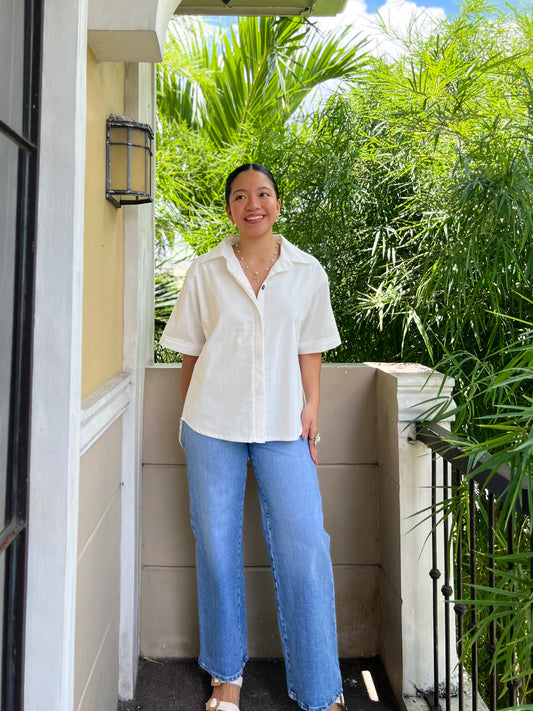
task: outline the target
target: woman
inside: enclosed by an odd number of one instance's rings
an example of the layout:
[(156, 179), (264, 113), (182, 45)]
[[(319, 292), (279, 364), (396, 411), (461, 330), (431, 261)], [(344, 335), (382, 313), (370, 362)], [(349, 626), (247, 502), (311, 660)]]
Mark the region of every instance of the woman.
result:
[(328, 536), (323, 527), (321, 503), (316, 473), (321, 352), (339, 345), (340, 341), (330, 304), (327, 276), (317, 260), (272, 231), (280, 211), (279, 191), (271, 172), (254, 162), (235, 169), (226, 180), (226, 213), (238, 232), (198, 259), (188, 271), (181, 293), (161, 339), (161, 345), (183, 353), (182, 378), (184, 405), (179, 436), (186, 452), (192, 526), (196, 542), (200, 637), (199, 665), (212, 676), (213, 693), (205, 707), (210, 711), (238, 711), (242, 673), (247, 660), (242, 551), (242, 518), (247, 462), (250, 457), (258, 485), (264, 530), (272, 566), (289, 695), (306, 711), (338, 711), (345, 708), (337, 652), (333, 581)]

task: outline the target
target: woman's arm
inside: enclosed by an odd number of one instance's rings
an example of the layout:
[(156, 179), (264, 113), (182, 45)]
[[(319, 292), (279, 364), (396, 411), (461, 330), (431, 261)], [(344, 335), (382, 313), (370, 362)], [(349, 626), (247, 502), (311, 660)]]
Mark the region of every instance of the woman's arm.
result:
[(318, 415), (320, 399), (320, 373), (321, 369), (322, 353), (312, 353), (299, 355), (299, 361), (306, 403), (302, 411), (301, 419), (302, 421), (302, 438), (309, 441), (309, 446), (311, 457), (316, 464), (318, 464), (317, 447), (313, 440), (318, 433)]
[(182, 364), (182, 401), (184, 404), (192, 376), (194, 368), (198, 359), (198, 356), (193, 356), (184, 354)]

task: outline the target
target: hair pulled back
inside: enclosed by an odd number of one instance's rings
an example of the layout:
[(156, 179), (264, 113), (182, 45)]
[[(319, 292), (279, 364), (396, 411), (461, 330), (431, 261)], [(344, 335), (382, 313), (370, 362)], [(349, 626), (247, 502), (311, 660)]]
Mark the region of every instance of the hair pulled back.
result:
[(271, 171), (262, 165), (257, 163), (246, 163), (233, 170), (227, 177), (225, 185), (225, 201), (226, 205), (229, 205), (229, 201), (232, 185), (235, 179), (243, 172), (252, 170), (264, 174), (273, 185), (277, 199), (279, 199), (279, 190), (275, 179)]

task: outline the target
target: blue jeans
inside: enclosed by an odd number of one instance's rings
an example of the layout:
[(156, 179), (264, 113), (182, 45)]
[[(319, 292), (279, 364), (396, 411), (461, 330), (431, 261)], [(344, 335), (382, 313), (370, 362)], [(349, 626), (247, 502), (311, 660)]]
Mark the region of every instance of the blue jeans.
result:
[(323, 527), (321, 500), (315, 466), (310, 457), (308, 443), (302, 439), (286, 442), (244, 443), (221, 440), (199, 434), (182, 422), (182, 441), (186, 452), (192, 528), (195, 535), (200, 626), (200, 666), (211, 675), (223, 681), (232, 681), (241, 676), (247, 657), (242, 540), (243, 508), (248, 457), (252, 463), (256, 478), (261, 506), (264, 533), (269, 551), (274, 580), (279, 626), (284, 655), (289, 696), (306, 711), (326, 711), (342, 692), (342, 682), (338, 663), (333, 575), (329, 551), (329, 537)]

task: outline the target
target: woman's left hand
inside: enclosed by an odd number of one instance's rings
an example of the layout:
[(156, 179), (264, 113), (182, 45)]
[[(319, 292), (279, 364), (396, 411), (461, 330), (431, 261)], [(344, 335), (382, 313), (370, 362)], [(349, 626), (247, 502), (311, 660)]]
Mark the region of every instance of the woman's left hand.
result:
[(309, 444), (310, 455), (314, 463), (318, 465), (318, 458), (317, 447), (314, 441), (314, 439), (318, 433), (318, 408), (315, 408), (311, 403), (307, 403), (303, 408), (301, 417), (302, 425), (302, 439), (307, 440)]

